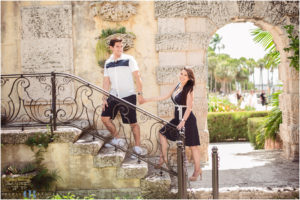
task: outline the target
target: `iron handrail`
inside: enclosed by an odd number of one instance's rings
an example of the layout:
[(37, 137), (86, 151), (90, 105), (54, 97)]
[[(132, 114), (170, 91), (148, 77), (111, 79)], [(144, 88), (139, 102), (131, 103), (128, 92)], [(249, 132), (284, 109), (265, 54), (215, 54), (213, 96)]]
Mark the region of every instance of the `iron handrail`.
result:
[[(76, 127), (80, 129), (92, 130), (89, 132), (84, 132), (92, 135), (100, 139), (104, 140), (108, 139), (95, 133), (99, 130), (96, 123), (98, 118), (100, 105), (95, 106), (94, 103), (90, 97), (95, 91), (103, 95), (111, 97), (116, 100), (120, 105), (124, 106), (128, 109), (132, 108), (147, 117), (146, 120), (155, 120), (150, 129), (150, 139), (151, 137), (152, 127), (159, 125), (164, 125), (170, 127), (175, 134), (178, 134), (180, 139), (177, 142), (177, 152), (178, 156), (177, 163), (178, 173), (168, 166), (167, 168), (161, 167), (161, 172), (165, 171), (173, 175), (178, 176), (179, 198), (187, 198), (186, 189), (186, 181), (185, 168), (184, 164), (178, 162), (183, 162), (185, 157), (184, 138), (184, 131), (180, 130), (177, 130), (177, 126), (141, 108), (113, 95), (101, 88), (77, 76), (71, 74), (51, 72), (53, 73), (39, 73), (17, 74), (1, 74), (1, 86), (5, 85), (7, 79), (12, 78), (17, 79), (13, 82), (11, 90), (8, 96), (9, 103), (13, 104), (13, 115), (8, 119), (12, 120), (16, 119), (20, 112), (20, 107), (23, 106), (27, 115), (26, 117), (31, 121), (33, 126), (50, 124), (52, 130), (56, 130), (56, 125), (67, 125)], [(38, 81), (48, 89), (51, 89), (51, 97), (49, 101), (46, 99), (46, 105), (51, 104), (51, 108), (47, 108), (44, 112), (42, 118), (37, 117), (31, 107), (40, 106), (39, 100), (33, 99), (30, 96), (27, 89), (30, 85), (29, 77), (36, 77)], [(65, 115), (67, 111), (57, 106), (58, 100), (57, 96), (62, 94), (56, 91), (56, 88), (64, 87), (69, 84), (76, 83), (82, 84), (75, 89), (74, 96), (65, 98), (62, 102), (68, 99), (75, 104), (75, 114), (73, 113), (65, 118), (59, 117), (56, 114), (62, 111)], [(25, 104), (28, 99), (18, 97), (18, 101), (14, 102), (10, 95), (15, 91), (19, 96), (18, 89), (19, 83), (29, 99), (30, 110), (28, 112), (25, 108)], [(141, 159), (151, 165), (156, 165), (146, 158), (135, 153), (125, 149), (122, 147), (112, 144), (114, 147), (137, 157), (139, 163)], [(77, 102), (78, 94), (80, 98), (87, 97), (91, 104), (81, 104)], [(72, 123), (82, 119), (83, 119), (88, 128), (83, 128), (82, 124), (77, 125)], [(89, 89), (90, 95), (86, 94), (83, 95), (80, 90), (87, 87)], [(65, 83), (58, 84), (58, 78), (64, 78)], [(92, 109), (93, 116), (90, 118), (88, 109)], [(44, 78), (51, 78), (50, 83), (45, 83), (48, 81)], [(19, 126), (23, 128), (23, 125), (19, 124), (14, 125), (19, 127)], [(87, 119), (83, 118), (86, 114)], [(95, 122), (95, 114), (97, 116)], [(45, 120), (46, 117), (49, 121)], [(69, 85), (73, 87), (75, 85)], [(10, 110), (9, 113), (11, 115)]]
[[(131, 107), (136, 109), (140, 112), (149, 116), (152, 118), (157, 119), (155, 120), (160, 121), (170, 125), (171, 127), (176, 128), (176, 125), (172, 124), (165, 120), (143, 109), (124, 100), (113, 95), (99, 87), (77, 76), (71, 74), (54, 72), (54, 74), (59, 75), (61, 75), (65, 77), (69, 77), (86, 84), (96, 90), (102, 93), (103, 95), (103, 93), (108, 96), (112, 96), (119, 101)], [(49, 75), (47, 76), (51, 77), (51, 73), (27, 73), (25, 74), (8, 74), (0, 75), (0, 78), (5, 77), (15, 78), (22, 77), (36, 77), (40, 75), (45, 75), (43, 76)]]

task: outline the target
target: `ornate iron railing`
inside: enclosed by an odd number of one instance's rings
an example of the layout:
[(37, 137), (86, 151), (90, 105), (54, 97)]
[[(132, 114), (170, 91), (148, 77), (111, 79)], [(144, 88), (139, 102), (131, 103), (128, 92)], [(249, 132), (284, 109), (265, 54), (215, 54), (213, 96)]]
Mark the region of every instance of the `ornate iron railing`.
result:
[[(158, 132), (163, 126), (167, 125), (175, 134), (179, 134), (181, 140), (177, 141), (177, 151), (175, 142), (169, 142), (168, 153), (168, 163), (167, 167), (161, 167), (160, 172), (165, 171), (173, 175), (178, 176), (178, 185), (186, 189), (185, 183), (186, 171), (183, 164), (184, 152), (184, 132), (179, 132), (174, 125), (148, 112), (143, 109), (110, 94), (106, 91), (76, 76), (63, 73), (53, 73), (17, 74), (1, 75), (1, 87), (2, 91), (1, 98), (1, 123), (2, 127), (20, 127), (23, 129), (26, 127), (50, 125), (55, 131), (57, 126), (71, 126), (84, 130), (86, 134), (90, 134), (107, 142), (111, 138), (101, 134), (100, 130), (106, 129), (101, 121), (102, 105), (102, 97), (109, 96), (118, 102), (118, 106), (121, 107), (120, 112), (126, 113), (130, 109), (136, 109), (138, 122), (141, 128), (141, 146), (149, 151), (146, 156), (135, 155), (140, 159), (151, 165), (157, 165), (158, 160), (153, 160), (154, 156), (158, 154), (160, 150)], [(114, 121), (120, 136), (124, 138), (127, 144), (126, 146), (131, 147), (134, 141), (132, 131), (130, 127), (121, 123), (121, 117), (117, 117)], [(136, 155), (131, 150), (120, 146), (115, 146), (115, 148)], [(178, 190), (183, 198), (186, 192)], [(176, 165), (180, 171), (181, 172), (177, 172)], [(177, 161), (182, 162), (177, 165)]]

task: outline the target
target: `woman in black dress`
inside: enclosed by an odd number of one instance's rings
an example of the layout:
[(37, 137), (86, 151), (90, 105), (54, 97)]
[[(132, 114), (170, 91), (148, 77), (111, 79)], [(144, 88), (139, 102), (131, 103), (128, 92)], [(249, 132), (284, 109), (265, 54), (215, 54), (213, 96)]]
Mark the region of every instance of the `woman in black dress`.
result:
[[(180, 78), (180, 83), (175, 85), (169, 93), (165, 96), (149, 98), (145, 98), (142, 103), (153, 101), (161, 101), (166, 99), (171, 98), (175, 106), (175, 114), (174, 118), (170, 122), (171, 124), (176, 125), (178, 130), (174, 130), (172, 127), (167, 125), (160, 129), (160, 139), (162, 151), (160, 158), (159, 164), (157, 168), (161, 167), (165, 163), (167, 163), (167, 139), (174, 141), (178, 140), (178, 131), (184, 127), (185, 127), (185, 145), (190, 147), (192, 152), (192, 156), (194, 161), (194, 171), (193, 175), (188, 179), (191, 181), (197, 181), (198, 176), (202, 177), (202, 171), (200, 167), (200, 154), (198, 146), (200, 143), (196, 120), (196, 119), (192, 111), (194, 96), (193, 87), (194, 89), (195, 81), (194, 74), (192, 70), (187, 68), (181, 69), (179, 80)], [(179, 107), (182, 107), (182, 116), (180, 116)]]

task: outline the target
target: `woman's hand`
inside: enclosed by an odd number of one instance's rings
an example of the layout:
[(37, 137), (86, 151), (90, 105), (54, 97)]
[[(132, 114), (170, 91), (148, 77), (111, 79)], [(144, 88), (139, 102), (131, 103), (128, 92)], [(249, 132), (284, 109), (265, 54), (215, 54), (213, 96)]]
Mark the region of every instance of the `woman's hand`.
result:
[(185, 123), (185, 120), (183, 120), (178, 124), (177, 129), (180, 130), (184, 127)]

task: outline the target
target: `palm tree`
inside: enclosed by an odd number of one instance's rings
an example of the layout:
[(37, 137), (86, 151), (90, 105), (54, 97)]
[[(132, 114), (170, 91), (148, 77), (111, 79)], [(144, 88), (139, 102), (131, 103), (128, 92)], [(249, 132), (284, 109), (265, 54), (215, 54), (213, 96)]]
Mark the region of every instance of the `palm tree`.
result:
[(260, 70), (260, 80), (261, 90), (263, 90), (263, 69), (265, 66), (266, 61), (264, 60), (266, 59), (262, 58), (258, 60), (257, 63)]
[[(214, 79), (214, 75), (213, 77), (214, 71), (216, 66), (218, 61), (217, 62), (217, 57), (215, 53), (211, 47), (208, 47), (208, 72), (210, 77), (209, 80), (210, 80), (209, 87), (210, 91), (214, 91), (214, 88), (216, 88), (216, 81)], [(213, 80), (215, 82), (215, 86), (213, 89)]]
[[(265, 49), (268, 52), (264, 58), (265, 61), (264, 68), (268, 69), (268, 77), (269, 75), (269, 69), (271, 69), (271, 71), (279, 65), (280, 61), (280, 53), (276, 49), (275, 43), (274, 43), (272, 35), (270, 33), (259, 28), (258, 28), (251, 31), (251, 35), (255, 37), (253, 39), (256, 43), (260, 43)], [(268, 79), (268, 86), (270, 86), (269, 83), (269, 76)]]
[(222, 54), (218, 55), (218, 62), (215, 69), (214, 74), (215, 80), (221, 83), (221, 90), (225, 93), (229, 92), (228, 91), (228, 89), (226, 89), (226, 83), (230, 83), (235, 77), (237, 72), (238, 61), (239, 60), (230, 58), (230, 56), (226, 54)]
[(216, 33), (213, 37), (211, 41), (210, 40), (210, 45), (214, 52), (217, 48), (218, 49), (218, 53), (220, 53), (220, 50), (225, 48), (224, 44), (221, 44), (222, 37), (218, 36), (220, 35)]
[(253, 76), (253, 82), (255, 88), (255, 83), (254, 70), (257, 65), (256, 61), (252, 58), (249, 58), (246, 62), (247, 65), (249, 70), (249, 74), (252, 74)]

